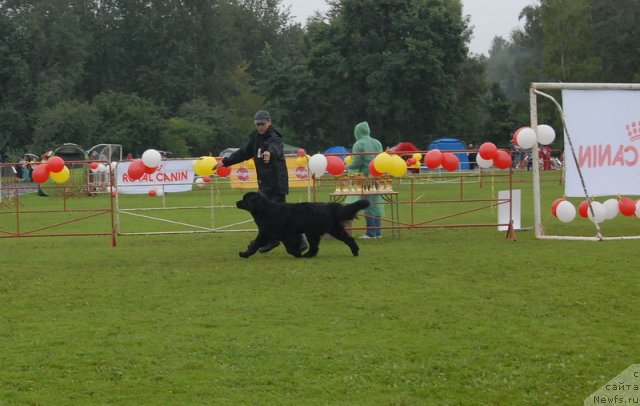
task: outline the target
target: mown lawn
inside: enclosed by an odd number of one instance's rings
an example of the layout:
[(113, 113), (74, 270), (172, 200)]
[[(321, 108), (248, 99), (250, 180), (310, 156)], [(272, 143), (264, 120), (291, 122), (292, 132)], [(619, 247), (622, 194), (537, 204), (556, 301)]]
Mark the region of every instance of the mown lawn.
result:
[[(253, 234), (249, 233), (131, 236), (119, 237), (114, 249), (106, 236), (0, 239), (0, 404), (111, 404), (475, 404), (577, 404), (631, 364), (637, 363), (640, 353), (637, 342), (640, 275), (636, 264), (640, 256), (637, 241), (582, 242), (535, 240), (532, 231), (518, 232), (515, 243), (493, 228), (403, 230), (400, 238), (359, 241), (362, 255), (352, 258), (347, 247), (337, 241), (323, 241), (317, 259), (295, 259), (280, 249), (244, 260), (237, 256)], [(495, 212), (487, 212), (495, 223)]]

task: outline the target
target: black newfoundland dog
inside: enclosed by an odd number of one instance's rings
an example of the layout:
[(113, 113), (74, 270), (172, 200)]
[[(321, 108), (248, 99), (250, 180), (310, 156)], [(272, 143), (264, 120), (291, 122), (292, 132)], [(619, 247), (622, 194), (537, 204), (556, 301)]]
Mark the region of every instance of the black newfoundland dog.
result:
[[(313, 257), (317, 255), (320, 240), (323, 234), (327, 233), (349, 246), (353, 255), (357, 257), (359, 248), (354, 239), (346, 231), (343, 222), (354, 219), (359, 211), (369, 206), (369, 201), (363, 199), (347, 205), (335, 202), (329, 203), (277, 203), (270, 200), (256, 192), (248, 192), (236, 204), (237, 208), (249, 211), (258, 227), (258, 235), (245, 251), (238, 253), (241, 257), (246, 258), (256, 253), (259, 248), (274, 240), (282, 241), (288, 253), (296, 257)], [(302, 244), (302, 234), (306, 235), (309, 245), (309, 250), (303, 255), (300, 248)]]

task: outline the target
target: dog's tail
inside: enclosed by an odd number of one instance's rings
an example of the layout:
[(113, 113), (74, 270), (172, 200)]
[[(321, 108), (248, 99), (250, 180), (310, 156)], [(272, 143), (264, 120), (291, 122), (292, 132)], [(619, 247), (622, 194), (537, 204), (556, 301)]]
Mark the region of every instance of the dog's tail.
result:
[(353, 220), (356, 216), (359, 211), (369, 207), (370, 203), (367, 199), (362, 199), (353, 203), (342, 206), (338, 214), (339, 220), (344, 221)]

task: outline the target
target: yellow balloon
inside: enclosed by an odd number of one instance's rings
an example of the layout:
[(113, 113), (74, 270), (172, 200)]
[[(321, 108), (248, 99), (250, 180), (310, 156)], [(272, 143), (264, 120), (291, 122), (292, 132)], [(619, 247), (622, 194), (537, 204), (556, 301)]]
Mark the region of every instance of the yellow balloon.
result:
[(198, 160), (194, 161), (194, 170), (197, 176), (211, 176), (214, 172), (213, 168), (217, 163), (216, 158), (209, 156), (204, 156)]
[(392, 176), (396, 177), (400, 177), (404, 176), (407, 172), (407, 166), (405, 161), (398, 155), (391, 156), (391, 160), (389, 172), (390, 172)]
[(307, 164), (307, 160), (305, 156), (298, 156), (295, 161), (297, 166), (306, 166)]
[(70, 171), (66, 165), (65, 165), (61, 171), (56, 173), (57, 172), (50, 172), (50, 176), (54, 181), (56, 183), (63, 183), (69, 180), (70, 176)]
[(422, 159), (422, 155), (419, 153), (415, 153), (414, 152), (413, 157), (417, 162), (420, 162)]
[(345, 164), (351, 164), (352, 160), (353, 159), (351, 155), (347, 156), (346, 156), (344, 160)]
[(393, 160), (391, 156), (386, 152), (382, 152), (377, 155), (374, 159), (373, 164), (375, 169), (380, 173), (390, 172), (392, 165)]

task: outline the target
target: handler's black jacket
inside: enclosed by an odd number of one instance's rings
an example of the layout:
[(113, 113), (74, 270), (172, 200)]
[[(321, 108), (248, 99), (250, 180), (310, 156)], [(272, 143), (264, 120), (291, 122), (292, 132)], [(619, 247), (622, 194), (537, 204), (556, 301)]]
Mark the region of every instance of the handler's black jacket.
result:
[[(249, 137), (249, 142), (243, 147), (223, 159), (223, 165), (228, 166), (254, 158), (258, 181), (259, 190), (266, 194), (288, 194), (288, 172), (284, 155), (282, 137), (278, 131), (271, 125), (267, 130), (264, 135), (260, 135), (256, 130)], [(269, 163), (265, 163), (262, 157), (262, 153), (268, 150), (271, 154)]]

